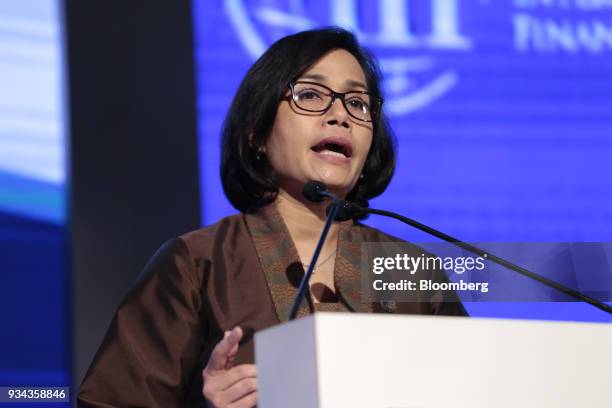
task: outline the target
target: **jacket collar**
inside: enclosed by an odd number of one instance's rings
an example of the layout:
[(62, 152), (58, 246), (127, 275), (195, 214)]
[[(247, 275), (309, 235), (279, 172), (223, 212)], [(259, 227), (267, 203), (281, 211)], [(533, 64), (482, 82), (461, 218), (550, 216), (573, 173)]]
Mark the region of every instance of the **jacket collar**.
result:
[[(267, 282), (270, 293), (280, 322), (287, 321), (299, 284), (304, 271), (295, 246), (282, 217), (273, 203), (261, 208), (256, 214), (246, 214), (245, 219)], [(354, 225), (353, 220), (348, 220), (340, 223), (334, 270), (334, 281), (341, 302), (350, 311), (367, 313), (373, 311), (372, 303), (361, 303), (361, 245), (363, 238), (359, 227)], [(310, 313), (307, 301), (304, 301), (298, 311), (298, 318)]]

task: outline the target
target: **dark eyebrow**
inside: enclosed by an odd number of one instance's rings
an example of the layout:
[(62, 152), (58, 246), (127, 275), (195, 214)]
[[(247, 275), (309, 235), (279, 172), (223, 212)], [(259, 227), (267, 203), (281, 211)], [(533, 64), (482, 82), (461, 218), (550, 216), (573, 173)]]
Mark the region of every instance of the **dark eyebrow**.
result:
[(353, 88), (358, 87), (362, 88), (366, 91), (368, 91), (368, 87), (363, 83), (361, 81), (349, 80), (345, 83), (351, 87)]
[[(326, 84), (326, 77), (322, 75), (318, 74), (304, 74), (298, 79), (310, 79), (323, 82), (323, 84)], [(350, 88), (362, 88), (366, 91), (368, 91), (368, 88), (363, 82), (354, 80), (347, 80), (346, 83)]]
[(300, 75), (299, 79), (313, 79), (313, 80), (325, 82), (326, 78), (324, 76), (317, 74), (305, 74), (301, 76)]

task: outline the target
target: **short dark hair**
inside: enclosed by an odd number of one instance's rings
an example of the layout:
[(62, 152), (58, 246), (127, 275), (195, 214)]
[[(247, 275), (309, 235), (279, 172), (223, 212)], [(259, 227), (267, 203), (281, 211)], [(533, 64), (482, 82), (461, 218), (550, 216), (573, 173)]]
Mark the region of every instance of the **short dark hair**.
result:
[[(381, 98), (380, 82), (381, 72), (375, 57), (360, 45), (353, 34), (341, 28), (331, 27), (302, 32), (282, 38), (273, 44), (252, 66), (238, 88), (224, 122), (222, 132), (221, 178), (225, 194), (235, 208), (242, 212), (252, 212), (276, 199), (278, 188), (276, 175), (267, 160), (258, 156), (258, 151), (264, 146), (272, 130), (279, 103), (286, 93), (289, 82), (294, 80), (326, 54), (335, 49), (344, 49), (354, 56), (364, 71), (369, 92)], [(363, 176), (345, 198), (364, 206), (368, 206), (368, 200), (381, 194), (391, 181), (395, 167), (395, 138), (382, 110), (373, 124), (373, 141), (362, 172)]]

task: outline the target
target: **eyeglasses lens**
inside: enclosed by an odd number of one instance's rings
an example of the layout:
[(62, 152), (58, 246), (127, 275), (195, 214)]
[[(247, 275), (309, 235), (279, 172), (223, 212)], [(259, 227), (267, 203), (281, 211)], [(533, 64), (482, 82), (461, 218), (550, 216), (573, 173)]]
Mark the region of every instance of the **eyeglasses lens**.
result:
[[(325, 111), (331, 106), (333, 97), (329, 89), (319, 85), (311, 83), (298, 83), (294, 83), (293, 90), (294, 101), (298, 108), (308, 111), (317, 112)], [(344, 105), (351, 116), (363, 121), (372, 121), (372, 116), (370, 106), (370, 95), (358, 92), (349, 92), (344, 94)]]

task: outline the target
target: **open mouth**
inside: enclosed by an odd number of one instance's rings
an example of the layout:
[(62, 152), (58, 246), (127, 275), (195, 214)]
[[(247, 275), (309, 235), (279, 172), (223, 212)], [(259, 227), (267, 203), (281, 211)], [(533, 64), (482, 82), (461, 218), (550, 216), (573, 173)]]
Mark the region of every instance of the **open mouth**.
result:
[(349, 142), (343, 139), (325, 138), (317, 144), (310, 149), (315, 152), (321, 154), (343, 158), (350, 158), (352, 154), (352, 148)]

